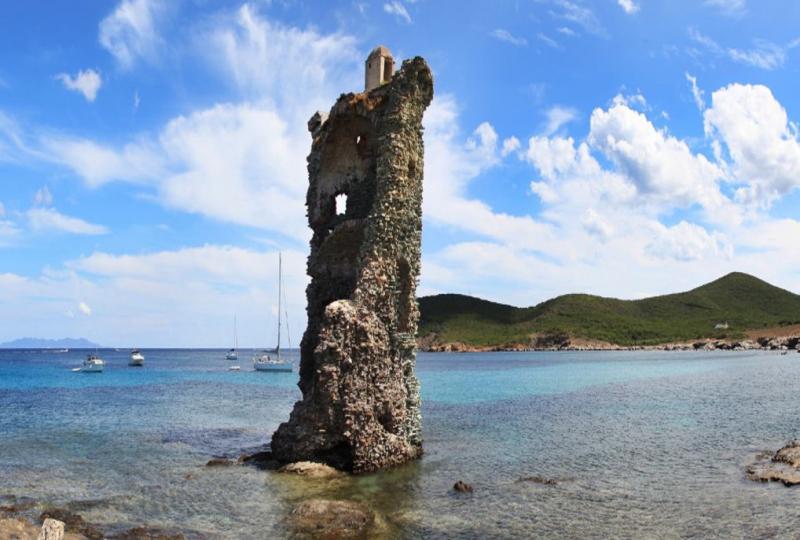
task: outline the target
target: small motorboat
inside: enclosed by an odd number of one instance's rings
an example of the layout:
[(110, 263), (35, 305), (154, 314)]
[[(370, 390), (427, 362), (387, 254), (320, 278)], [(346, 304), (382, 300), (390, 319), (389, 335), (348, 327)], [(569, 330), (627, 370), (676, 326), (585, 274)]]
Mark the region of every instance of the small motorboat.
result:
[(95, 373), (99, 373), (103, 372), (105, 365), (105, 361), (96, 354), (89, 354), (80, 367), (71, 369), (74, 372)]
[(142, 367), (145, 359), (143, 355), (139, 349), (133, 349), (131, 352), (129, 362), (129, 366), (138, 367)]
[(230, 371), (240, 371), (240, 366), (236, 365), (232, 365), (234, 366), (229, 366), (228, 369)]

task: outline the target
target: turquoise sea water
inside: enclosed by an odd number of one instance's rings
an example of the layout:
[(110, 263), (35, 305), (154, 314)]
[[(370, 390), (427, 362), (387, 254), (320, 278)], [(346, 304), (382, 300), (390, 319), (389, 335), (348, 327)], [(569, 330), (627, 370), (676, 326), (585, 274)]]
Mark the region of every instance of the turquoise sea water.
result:
[[(264, 444), (299, 396), (295, 374), (253, 372), (242, 357), (242, 372), (229, 372), (223, 351), (145, 350), (145, 368), (127, 368), (127, 352), (100, 351), (109, 363), (104, 374), (71, 373), (84, 353), (0, 351), (0, 497), (13, 494), (72, 508), (89, 520), (113, 529), (141, 525), (177, 528), (205, 538), (260, 538), (285, 536), (284, 517), (295, 502), (309, 496), (358, 499), (379, 513), (378, 531), (386, 537), (413, 538), (649, 537), (654, 538), (795, 537), (800, 529), (800, 490), (746, 481), (743, 468), (760, 449), (776, 449), (800, 433), (800, 354), (643, 352), (420, 354), (417, 362), (423, 397), (425, 456), (421, 461), (385, 473), (333, 481), (312, 481), (244, 467), (206, 468), (204, 464), (212, 455), (238, 455), (242, 450)], [(472, 496), (455, 496), (449, 489), (459, 478), (475, 486)], [(524, 479), (537, 476), (559, 480), (557, 485), (545, 485)]]

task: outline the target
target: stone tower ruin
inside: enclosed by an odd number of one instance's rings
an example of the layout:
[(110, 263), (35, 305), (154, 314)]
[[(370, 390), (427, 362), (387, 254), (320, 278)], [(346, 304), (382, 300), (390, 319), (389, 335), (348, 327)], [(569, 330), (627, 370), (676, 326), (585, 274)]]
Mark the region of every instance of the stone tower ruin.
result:
[(283, 462), (306, 460), (322, 462), (356, 473), (375, 471), (420, 457), (422, 450), (419, 384), (415, 374), (415, 339), (419, 314), (415, 294), (420, 267), (423, 161), (422, 117), (433, 96), (433, 79), (425, 60), (419, 57), (404, 62), (399, 72), (392, 74), (394, 62), (385, 46), (374, 49), (366, 62), (366, 92), (341, 95), (327, 116), (317, 112), (307, 124), (313, 140), (308, 160), (309, 184), (306, 201), (308, 220), (313, 233), (307, 267), (311, 281), (307, 289), (308, 325), (301, 343), (300, 388), (303, 397), (295, 405), (288, 421), (280, 425), (271, 441), (273, 456)]

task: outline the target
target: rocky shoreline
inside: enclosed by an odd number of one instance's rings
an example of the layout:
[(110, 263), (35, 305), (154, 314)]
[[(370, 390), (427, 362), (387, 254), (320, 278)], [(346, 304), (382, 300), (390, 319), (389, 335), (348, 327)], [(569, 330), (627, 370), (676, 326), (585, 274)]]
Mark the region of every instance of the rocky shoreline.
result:
[(649, 345), (622, 346), (606, 342), (583, 340), (569, 340), (561, 344), (549, 346), (537, 346), (529, 344), (510, 344), (486, 346), (471, 345), (459, 342), (437, 343), (428, 342), (419, 344), (419, 351), (424, 352), (464, 352), (502, 352), (565, 351), (711, 351), (715, 350), (734, 351), (766, 350), (777, 351), (800, 351), (800, 336), (792, 335), (779, 337), (761, 337), (754, 339), (737, 340), (733, 341), (726, 340), (708, 339), (689, 342), (680, 342)]

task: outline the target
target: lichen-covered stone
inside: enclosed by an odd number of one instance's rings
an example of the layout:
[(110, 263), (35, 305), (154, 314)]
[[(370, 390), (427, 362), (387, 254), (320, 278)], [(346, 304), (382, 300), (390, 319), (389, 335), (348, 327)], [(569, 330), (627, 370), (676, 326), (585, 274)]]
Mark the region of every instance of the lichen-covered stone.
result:
[[(313, 141), (308, 166), (310, 184), (307, 195), (308, 220), (313, 232), (308, 268), (311, 281), (307, 290), (308, 326), (301, 343), (300, 386), (303, 395), (288, 419), (272, 436), (272, 452), (281, 462), (317, 461), (357, 473), (377, 470), (419, 457), (422, 451), (419, 384), (415, 375), (415, 339), (419, 314), (415, 294), (420, 265), (423, 159), (422, 117), (433, 96), (433, 77), (423, 58), (408, 59), (388, 83), (365, 93), (341, 95), (327, 117), (316, 113), (309, 123)], [(336, 197), (346, 196), (346, 207), (337, 209)]]

